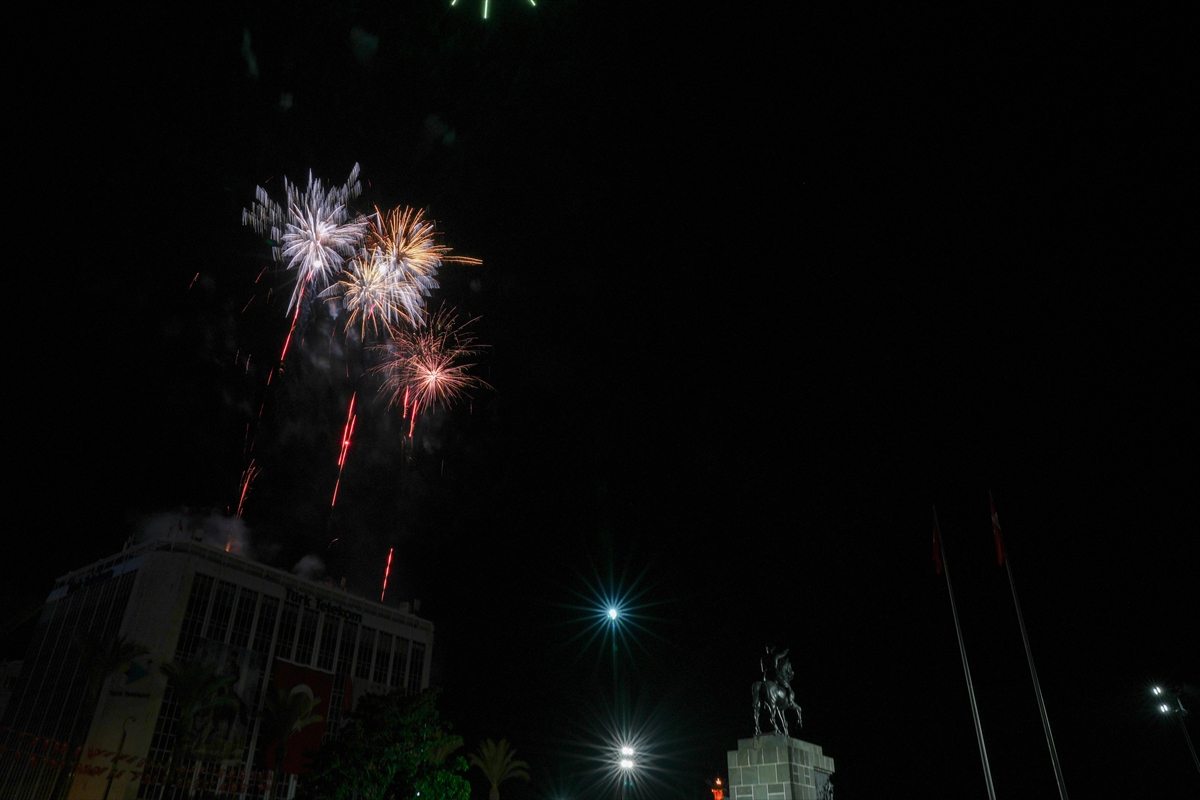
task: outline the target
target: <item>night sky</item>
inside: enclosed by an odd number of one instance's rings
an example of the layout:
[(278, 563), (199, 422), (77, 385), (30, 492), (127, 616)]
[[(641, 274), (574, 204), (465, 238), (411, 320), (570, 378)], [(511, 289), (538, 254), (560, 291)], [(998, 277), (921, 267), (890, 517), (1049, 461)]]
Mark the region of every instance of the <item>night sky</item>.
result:
[[(486, 25), (476, 1), (252, 3), (238, 10), (96, 8), (43, 26), (11, 112), (21, 144), (10, 148), (10, 213), (31, 216), (10, 248), (9, 539), (15, 547), (1, 599), (13, 617), (44, 600), (55, 577), (113, 552), (165, 519), (221, 517), (235, 500), (249, 422), (261, 471), (243, 517), (257, 558), (286, 570), (310, 553), (360, 593), (376, 593), (389, 546), (397, 549), (389, 603), (415, 598), (436, 628), (434, 675), (443, 712), (469, 744), (507, 736), (535, 777), (502, 787), (509, 798), (609, 797), (613, 730), (634, 730), (645, 745), (645, 796), (701, 799), (738, 739), (752, 735), (750, 691), (764, 646), (790, 647), (806, 738), (837, 760), (838, 798), (986, 796), (945, 582), (931, 565), (932, 505), (940, 516), (998, 797), (1058, 797), (1005, 571), (995, 563), (987, 496), (994, 492), (1066, 780), (1073, 797), (1194, 797), (1200, 782), (1177, 726), (1153, 710), (1151, 684), (1199, 685), (1195, 438), (1195, 146), (1169, 19), (1078, 20), (1059, 16), (759, 7), (494, 0)], [(288, 274), (271, 269), (269, 249), (240, 219), (261, 184), (279, 199), (283, 177), (342, 182), (356, 161), (363, 166), (362, 208), (425, 207), (455, 252), (483, 259), (483, 267), (445, 266), (435, 300), (455, 307), (486, 346), (476, 372), (494, 388), (419, 423), (413, 441), (361, 372), (371, 359), (320, 310), (269, 390), (264, 383), (287, 333)], [(336, 509), (329, 507), (346, 404), (356, 389), (363, 405)], [(602, 596), (618, 595), (632, 614), (615, 654), (597, 618)], [(32, 625), (5, 626), (4, 657), (21, 657)], [(248, 30), (259, 75), (249, 76), (242, 31)]]

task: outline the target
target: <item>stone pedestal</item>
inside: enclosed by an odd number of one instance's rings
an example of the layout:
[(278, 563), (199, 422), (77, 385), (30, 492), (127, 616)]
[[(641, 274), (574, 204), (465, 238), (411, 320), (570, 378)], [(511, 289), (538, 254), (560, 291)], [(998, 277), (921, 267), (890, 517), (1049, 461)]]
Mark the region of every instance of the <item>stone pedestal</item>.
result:
[(834, 772), (834, 760), (823, 754), (820, 746), (782, 735), (767, 735), (759, 737), (739, 740), (737, 751), (728, 751), (728, 759), (730, 800), (823, 800), (829, 776)]

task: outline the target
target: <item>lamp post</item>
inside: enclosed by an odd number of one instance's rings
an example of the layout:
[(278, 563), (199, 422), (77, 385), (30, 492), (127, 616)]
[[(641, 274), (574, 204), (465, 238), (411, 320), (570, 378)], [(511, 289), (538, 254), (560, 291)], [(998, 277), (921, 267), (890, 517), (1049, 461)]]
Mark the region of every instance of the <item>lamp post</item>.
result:
[(1188, 746), (1190, 753), (1198, 771), (1200, 771), (1200, 762), (1183, 718), (1189, 713), (1182, 704), (1180, 694), (1176, 691), (1169, 690), (1159, 686), (1153, 686), (1152, 692), (1158, 700), (1158, 709), (1161, 713), (1174, 716), (1179, 725)]
[(122, 734), (116, 751), (104, 794), (105, 800), (109, 800), (108, 799), (111, 788), (120, 760), (127, 733), (127, 726), (128, 722), (137, 720), (134, 716), (129, 716), (124, 721), (122, 727)]

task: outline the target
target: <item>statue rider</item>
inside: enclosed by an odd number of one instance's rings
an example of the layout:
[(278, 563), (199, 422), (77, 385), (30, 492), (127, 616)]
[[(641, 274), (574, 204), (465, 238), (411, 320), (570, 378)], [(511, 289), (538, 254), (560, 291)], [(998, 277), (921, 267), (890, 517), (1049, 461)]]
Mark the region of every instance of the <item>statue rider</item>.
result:
[(763, 711), (767, 711), (775, 732), (787, 735), (788, 728), (785, 716), (786, 709), (792, 709), (801, 723), (800, 708), (795, 701), (795, 694), (790, 682), (794, 676), (794, 671), (788, 658), (789, 648), (778, 652), (774, 647), (768, 646), (764, 657), (760, 657), (760, 668), (763, 674), (763, 680), (752, 685), (754, 704), (755, 736), (761, 735), (760, 720), (759, 714)]
[(766, 646), (766, 659), (760, 659), (760, 668), (763, 674), (763, 681), (771, 681), (783, 685), (789, 684), (794, 673), (787, 658), (790, 648), (786, 648), (780, 652), (776, 652), (774, 647)]

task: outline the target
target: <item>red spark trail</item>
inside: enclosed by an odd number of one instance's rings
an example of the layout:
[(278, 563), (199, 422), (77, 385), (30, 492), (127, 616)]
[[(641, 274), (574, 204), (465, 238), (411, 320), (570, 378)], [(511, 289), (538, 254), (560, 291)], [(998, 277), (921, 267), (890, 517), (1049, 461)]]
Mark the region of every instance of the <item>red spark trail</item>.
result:
[[(304, 290), (302, 287), (301, 290), (290, 328), (284, 344), (280, 359), (280, 369), (286, 359), (286, 355), (289, 348), (291, 339), (295, 330), (303, 299)], [(274, 373), (268, 374), (267, 385), (269, 386)]]
[(343, 469), (356, 421), (356, 416), (354, 413), (354, 408), (356, 400), (356, 391), (352, 396), (349, 406), (347, 421), (344, 428), (340, 452), (338, 462), (339, 471), (332, 498), (331, 507), (336, 505), (337, 496)]
[(380, 591), (379, 596), (379, 602), (383, 602), (384, 597), (388, 596), (388, 576), (391, 575), (391, 552), (394, 551), (395, 547), (388, 547), (388, 566), (384, 567), (383, 576), (383, 591)]
[(269, 373), (267, 381), (267, 386), (269, 386), (274, 374), (281, 368), (285, 359), (296, 324), (296, 319), (299, 313), (299, 307), (297, 307), (296, 313), (293, 318), (292, 324), (290, 328), (284, 344), (280, 359), (279, 367)]
[(256, 465), (252, 458), (247, 468), (242, 474), (240, 483), (241, 489), (237, 508), (236, 517), (241, 518), (243, 513), (245, 501), (249, 493), (252, 483), (257, 476), (260, 470)]

